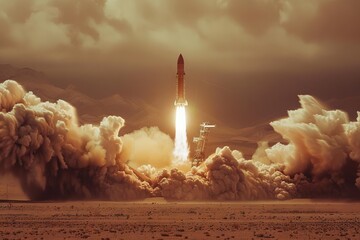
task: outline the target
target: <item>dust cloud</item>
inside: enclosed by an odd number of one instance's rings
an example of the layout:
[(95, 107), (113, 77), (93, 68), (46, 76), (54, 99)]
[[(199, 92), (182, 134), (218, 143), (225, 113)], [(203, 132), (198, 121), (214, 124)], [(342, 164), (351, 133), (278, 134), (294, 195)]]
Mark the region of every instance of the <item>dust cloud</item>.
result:
[(228, 147), (219, 148), (199, 166), (186, 171), (174, 164), (173, 154), (174, 144), (171, 138), (156, 127), (144, 128), (120, 137), (120, 131), (126, 122), (121, 117), (115, 116), (104, 117), (98, 125), (89, 124), (79, 125), (76, 109), (62, 99), (54, 103), (43, 101), (31, 92), (27, 92), (16, 81), (8, 80), (0, 85), (0, 174), (12, 174), (18, 178), (25, 193), (33, 200), (50, 199), (96, 199), (121, 200), (140, 199), (150, 197), (163, 197), (167, 199), (186, 200), (236, 200), (285, 199), (301, 197), (358, 197), (360, 184), (360, 112), (357, 121), (351, 122), (345, 112), (338, 110), (329, 110), (313, 97), (306, 95), (299, 96), (301, 107), (296, 110), (288, 111), (288, 117), (269, 123), (282, 136), (286, 143), (278, 143), (272, 146), (265, 142), (261, 144), (251, 159), (245, 159), (240, 151), (232, 150)]

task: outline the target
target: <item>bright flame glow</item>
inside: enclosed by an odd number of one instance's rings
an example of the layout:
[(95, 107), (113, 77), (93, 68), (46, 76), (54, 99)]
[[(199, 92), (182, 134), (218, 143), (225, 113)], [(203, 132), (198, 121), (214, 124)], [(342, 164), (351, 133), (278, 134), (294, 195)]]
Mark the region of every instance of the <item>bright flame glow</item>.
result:
[(187, 162), (189, 153), (189, 149), (187, 140), (186, 127), (186, 115), (185, 106), (176, 106), (176, 125), (175, 140), (174, 157), (175, 163), (180, 164), (188, 163)]

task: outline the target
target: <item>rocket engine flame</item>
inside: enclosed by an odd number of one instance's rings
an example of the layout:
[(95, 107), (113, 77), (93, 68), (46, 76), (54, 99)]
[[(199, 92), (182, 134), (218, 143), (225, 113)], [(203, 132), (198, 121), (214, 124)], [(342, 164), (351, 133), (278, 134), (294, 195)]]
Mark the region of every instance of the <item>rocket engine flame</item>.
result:
[(187, 140), (186, 127), (186, 115), (185, 106), (176, 106), (176, 121), (175, 126), (176, 124), (175, 141), (175, 145), (173, 155), (174, 153), (174, 160), (176, 165), (182, 165), (187, 162), (189, 153), (189, 149)]

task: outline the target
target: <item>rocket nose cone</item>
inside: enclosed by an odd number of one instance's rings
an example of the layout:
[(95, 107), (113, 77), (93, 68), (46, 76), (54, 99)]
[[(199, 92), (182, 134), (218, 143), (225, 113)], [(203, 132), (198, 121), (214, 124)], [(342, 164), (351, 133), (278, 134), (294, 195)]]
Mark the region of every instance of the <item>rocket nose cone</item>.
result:
[(184, 60), (182, 54), (180, 54), (178, 58), (177, 64), (184, 64)]

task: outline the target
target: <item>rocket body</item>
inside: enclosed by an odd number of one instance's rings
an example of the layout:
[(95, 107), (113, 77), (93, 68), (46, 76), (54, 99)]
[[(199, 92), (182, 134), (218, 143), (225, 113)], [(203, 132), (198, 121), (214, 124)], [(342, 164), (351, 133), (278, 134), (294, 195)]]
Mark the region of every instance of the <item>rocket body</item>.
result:
[(187, 106), (187, 102), (185, 98), (185, 86), (184, 77), (185, 73), (184, 70), (184, 60), (181, 54), (180, 54), (178, 58), (177, 65), (177, 84), (176, 99), (174, 105), (177, 106)]

